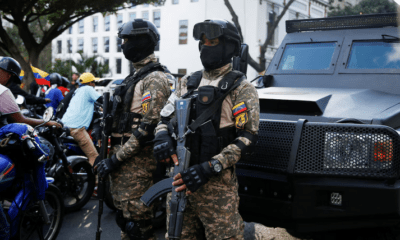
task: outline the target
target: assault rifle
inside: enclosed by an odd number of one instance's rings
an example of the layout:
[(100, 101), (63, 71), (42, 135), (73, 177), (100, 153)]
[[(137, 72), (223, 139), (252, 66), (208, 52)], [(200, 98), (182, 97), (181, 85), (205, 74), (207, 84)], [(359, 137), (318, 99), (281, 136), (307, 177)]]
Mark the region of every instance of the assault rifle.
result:
[[(170, 203), (170, 209), (168, 235), (169, 239), (179, 239), (181, 235), (183, 223), (183, 212), (185, 211), (187, 199), (185, 191), (177, 192), (176, 191), (177, 186), (172, 186), (173, 179), (172, 177), (161, 181), (154, 185), (142, 196), (141, 200), (145, 205), (150, 206), (152, 202), (160, 196), (169, 192), (172, 191), (172, 197)], [(178, 133), (177, 138), (177, 154), (179, 165), (174, 167), (173, 177), (189, 167), (190, 159), (191, 154), (186, 147), (186, 135), (190, 132), (187, 130), (189, 119), (191, 99), (177, 99), (175, 102)]]
[[(103, 120), (101, 124), (103, 128), (102, 134), (101, 149), (100, 151), (101, 159), (103, 159), (107, 158), (108, 146), (108, 141), (111, 130), (111, 126), (110, 121), (112, 117), (110, 113), (110, 105), (109, 101), (110, 97), (110, 93), (109, 92), (105, 92), (104, 94), (103, 92)], [(103, 208), (105, 195), (105, 179), (99, 177), (98, 188), (99, 207), (98, 214), (98, 220), (96, 236), (96, 240), (100, 240), (101, 232), (102, 232), (101, 225), (101, 217), (103, 212)]]

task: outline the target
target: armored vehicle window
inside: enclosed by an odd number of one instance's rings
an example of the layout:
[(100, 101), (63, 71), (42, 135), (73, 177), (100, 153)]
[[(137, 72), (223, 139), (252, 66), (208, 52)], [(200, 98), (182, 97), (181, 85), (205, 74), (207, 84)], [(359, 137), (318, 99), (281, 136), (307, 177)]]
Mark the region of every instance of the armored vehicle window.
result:
[(398, 42), (369, 41), (362, 41), (358, 42), (353, 42), (347, 67), (349, 69), (400, 69), (400, 43)]
[(331, 64), (333, 55), (337, 44), (336, 42), (325, 42), (323, 43), (307, 43), (291, 44), (287, 44), (280, 63), (279, 66), (279, 70), (325, 70), (329, 69)]

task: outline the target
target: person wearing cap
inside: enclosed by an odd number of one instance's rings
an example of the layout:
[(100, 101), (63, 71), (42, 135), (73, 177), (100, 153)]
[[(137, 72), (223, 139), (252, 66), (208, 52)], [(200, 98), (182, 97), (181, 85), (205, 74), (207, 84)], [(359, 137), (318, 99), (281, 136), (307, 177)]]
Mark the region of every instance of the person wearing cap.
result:
[(125, 240), (134, 239), (155, 239), (152, 223), (153, 213), (153, 206), (147, 207), (139, 200), (143, 194), (153, 183), (153, 173), (155, 172), (157, 163), (153, 156), (153, 147), (154, 129), (160, 120), (160, 112), (171, 93), (165, 66), (158, 63), (154, 53), (155, 46), (159, 43), (160, 36), (156, 26), (152, 22), (142, 19), (136, 19), (122, 25), (118, 32), (118, 37), (123, 39), (122, 49), (125, 58), (132, 62), (136, 71), (127, 76), (120, 87), (116, 88), (113, 97), (115, 104), (120, 98), (120, 104), (113, 106), (113, 118), (111, 139), (112, 153), (109, 158), (103, 160), (96, 165), (99, 176), (104, 177), (110, 174), (112, 185), (112, 193), (115, 205), (118, 210), (116, 222), (121, 229), (121, 239)]
[(99, 155), (87, 131), (89, 127), (93, 117), (94, 107), (95, 102), (97, 101), (101, 102), (101, 95), (94, 90), (95, 83), (93, 82), (97, 79), (90, 73), (83, 73), (78, 80), (81, 85), (78, 89), (76, 89), (68, 107), (64, 115), (61, 120), (66, 127), (70, 128), (70, 134), (78, 144), (89, 160), (90, 164), (93, 165), (96, 158)]
[[(244, 222), (238, 211), (239, 204), (238, 185), (235, 170), (235, 165), (241, 158), (251, 152), (257, 140), (259, 124), (259, 101), (256, 89), (246, 78), (244, 74), (232, 69), (232, 58), (240, 54), (241, 38), (235, 25), (225, 20), (212, 19), (195, 24), (193, 31), (194, 38), (199, 41), (200, 58), (204, 69), (183, 77), (179, 82), (174, 93), (177, 98), (191, 99), (192, 109), (189, 119), (188, 133), (186, 137), (191, 154), (189, 168), (176, 174), (172, 185), (176, 187), (175, 192), (185, 191), (188, 196), (180, 239), (200, 239), (204, 232), (206, 239), (243, 239), (244, 229)], [(169, 131), (168, 123), (175, 115), (174, 111), (175, 101), (169, 102), (161, 112), (164, 121), (157, 126), (154, 142), (154, 154), (156, 159), (161, 162), (172, 162), (176, 165), (182, 164), (177, 157), (175, 147), (175, 140), (171, 137), (172, 131)], [(170, 239), (179, 236), (169, 236)]]

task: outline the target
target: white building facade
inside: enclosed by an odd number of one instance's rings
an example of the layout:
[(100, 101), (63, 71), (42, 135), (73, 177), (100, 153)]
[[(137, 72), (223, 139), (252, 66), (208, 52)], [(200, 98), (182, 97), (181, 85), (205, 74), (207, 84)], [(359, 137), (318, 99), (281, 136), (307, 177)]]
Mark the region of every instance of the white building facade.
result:
[[(231, 21), (232, 17), (223, 0), (166, 0), (163, 6), (145, 4), (121, 10), (114, 14), (104, 16), (100, 13), (88, 17), (76, 24), (52, 41), (52, 60), (59, 59), (79, 59), (78, 50), (82, 50), (87, 56), (100, 55), (102, 60), (108, 62), (110, 67), (109, 77), (122, 78), (127, 76), (132, 69), (128, 60), (124, 58), (120, 45), (121, 41), (117, 36), (119, 26), (136, 18), (144, 18), (149, 20), (157, 26), (161, 37), (159, 48), (154, 53), (162, 64), (166, 65), (171, 72), (184, 74), (193, 72), (202, 69), (198, 45), (198, 41), (195, 41), (192, 35), (193, 27), (196, 23), (215, 18), (224, 19)], [(253, 59), (258, 59), (260, 46), (265, 40), (267, 36), (267, 23), (272, 10), (279, 16), (288, 0), (229, 0), (239, 19), (245, 43), (249, 44), (249, 52)], [(286, 34), (285, 21), (294, 19), (319, 18), (327, 16), (328, 0), (296, 0), (289, 8), (275, 32), (273, 44), (266, 54), (267, 59), (271, 59), (274, 53)], [(249, 79), (254, 78), (258, 73), (249, 66), (247, 75)]]

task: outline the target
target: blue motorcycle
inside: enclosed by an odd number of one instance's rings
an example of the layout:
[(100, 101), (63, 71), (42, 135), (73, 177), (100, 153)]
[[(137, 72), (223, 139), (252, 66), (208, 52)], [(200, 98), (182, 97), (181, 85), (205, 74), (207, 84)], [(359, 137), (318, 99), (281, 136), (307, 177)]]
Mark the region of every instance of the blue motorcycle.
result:
[(8, 124), (0, 129), (0, 190), (1, 194), (0, 199), (0, 239), (32, 239), (49, 240), (56, 239), (61, 227), (64, 213), (64, 207), (61, 193), (57, 187), (51, 184), (52, 179), (46, 179), (45, 172), (45, 163), (49, 157), (45, 146), (42, 146), (33, 128), (28, 125), (22, 124)]

